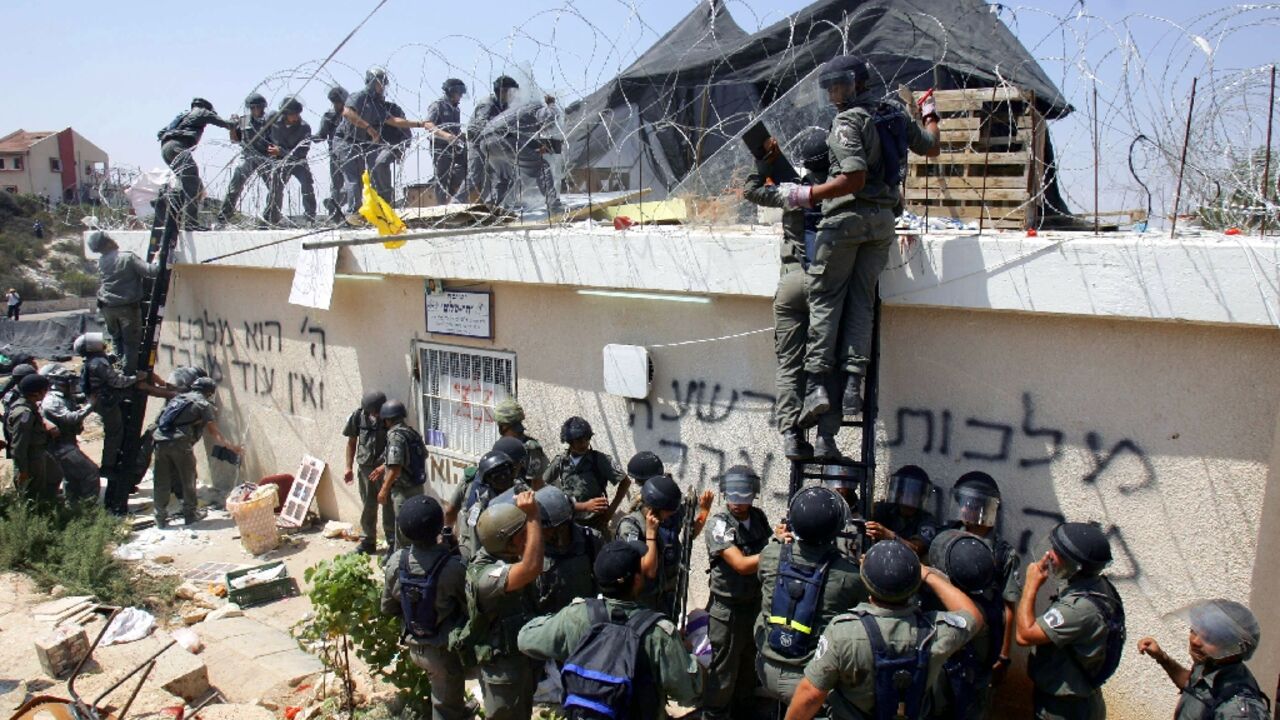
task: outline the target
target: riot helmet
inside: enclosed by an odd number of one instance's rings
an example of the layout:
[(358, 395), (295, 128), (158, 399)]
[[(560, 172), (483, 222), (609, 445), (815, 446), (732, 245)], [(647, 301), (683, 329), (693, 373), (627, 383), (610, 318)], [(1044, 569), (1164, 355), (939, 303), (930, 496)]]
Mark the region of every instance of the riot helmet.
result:
[(300, 100), (293, 96), (287, 96), (281, 103), (280, 112), (284, 114), (301, 114), (303, 110), (303, 106)]
[(214, 107), (211, 102), (206, 99), (200, 97), (196, 97), (192, 99), (190, 106), (193, 109), (200, 108), (212, 112), (214, 111)]
[(361, 409), (366, 413), (370, 415), (378, 415), (382, 407), (386, 401), (386, 394), (380, 391), (372, 391), (365, 393), (361, 400)]
[(820, 486), (811, 486), (798, 491), (790, 502), (788, 514), (792, 530), (799, 539), (808, 543), (821, 544), (833, 541), (844, 528), (848, 517), (848, 506), (846, 501), (829, 488)]
[(930, 545), (927, 564), (946, 575), (956, 587), (969, 594), (979, 593), (991, 587), (996, 575), (995, 558), (990, 548), (978, 537), (959, 529), (951, 529), (940, 532)]
[(821, 484), (834, 490), (842, 488), (855, 491), (860, 487), (864, 471), (858, 468), (846, 465), (825, 465), (822, 470), (824, 477)]
[(593, 435), (593, 431), (590, 424), (583, 418), (576, 416), (572, 416), (563, 423), (560, 434), (561, 441), (567, 444), (582, 439), (590, 439)]
[(18, 385), (19, 392), (24, 396), (37, 394), (48, 390), (50, 386), (50, 379), (38, 373), (34, 372), (24, 376), (19, 380)]
[(665, 469), (662, 460), (654, 453), (650, 451), (639, 451), (628, 462), (626, 470), (628, 475), (637, 482), (642, 484), (650, 479), (665, 474)]
[(335, 85), (328, 90), (327, 95), (328, 100), (333, 103), (345, 103), (349, 96), (348, 92), (345, 88)]
[(384, 92), (389, 80), (388, 72), (381, 66), (372, 66), (365, 72), (365, 87), (370, 90), (374, 89), (375, 85), (380, 87)]
[(397, 514), (396, 522), (401, 533), (411, 541), (420, 544), (429, 544), (434, 542), (442, 530), (444, 517), (442, 508), (438, 500), (427, 495), (417, 495), (405, 501)]
[(73, 349), (77, 354), (84, 355), (103, 352), (105, 351), (105, 341), (103, 333), (97, 332), (83, 333), (81, 336), (77, 337), (73, 344)]
[(641, 490), (642, 501), (646, 507), (655, 511), (666, 511), (673, 512), (679, 509), (682, 498), (682, 491), (676, 482), (668, 475), (661, 475), (649, 479), (644, 485)]
[(565, 492), (556, 486), (547, 485), (535, 492), (535, 497), (540, 509), (542, 523), (544, 527), (553, 528), (562, 526), (571, 520), (573, 516), (573, 503)]
[(244, 101), (244, 105), (249, 108), (260, 107), (265, 108), (268, 103), (265, 97), (259, 93), (253, 92), (248, 95)]
[(512, 89), (519, 89), (520, 86), (516, 80), (506, 75), (501, 75), (493, 83), (493, 90), (495, 95), (500, 96), (503, 90)]
[(63, 364), (54, 362), (46, 364), (39, 368), (38, 374), (45, 376), (55, 385), (64, 385), (74, 381), (79, 375)]
[(393, 399), (384, 402), (381, 407), (378, 414), (381, 419), (385, 420), (402, 419), (407, 416), (407, 410), (403, 402)]
[(727, 470), (721, 480), (721, 492), (727, 503), (738, 504), (751, 504), (760, 491), (761, 485), (761, 479), (750, 467), (743, 465), (736, 465)]
[(1212, 599), (1199, 602), (1190, 609), (1190, 626), (1200, 642), (1201, 650), (1212, 659), (1221, 660), (1237, 656), (1246, 661), (1251, 658), (1260, 641), (1261, 630), (1256, 617), (1247, 607), (1237, 602), (1224, 599)]
[(830, 156), (827, 141), (828, 133), (822, 129), (815, 127), (808, 127), (796, 136), (793, 141), (793, 146), (797, 148), (803, 167), (821, 178), (826, 178), (830, 173)]
[(525, 512), (512, 503), (489, 504), (481, 514), (477, 522), (476, 530), (482, 546), (487, 553), (502, 559), (513, 559), (517, 554), (512, 552), (511, 542), (525, 526), (526, 518)]
[(1001, 497), (999, 488), (995, 480), (985, 472), (973, 471), (960, 476), (951, 490), (952, 519), (968, 524), (994, 528), (997, 520)]
[(864, 555), (861, 567), (861, 579), (872, 596), (879, 601), (891, 604), (901, 604), (910, 599), (921, 585), (921, 565), (918, 555), (911, 547), (896, 539), (886, 539), (875, 543)]
[(191, 390), (201, 393), (208, 396), (215, 392), (217, 387), (217, 382), (211, 378), (206, 376), (196, 378), (191, 384)]
[(13, 366), (10, 372), (11, 379), (18, 380), (25, 376), (37, 373), (37, 369), (34, 365), (27, 363), (24, 363)]
[(930, 503), (933, 487), (928, 475), (923, 469), (915, 465), (906, 465), (894, 472), (889, 479), (885, 501), (902, 507), (913, 508), (918, 510), (927, 508)]
[(527, 463), (528, 456), (528, 452), (523, 442), (516, 438), (510, 437), (500, 437), (491, 448), (494, 451), (505, 453), (515, 465), (522, 467)]
[(447, 95), (451, 95), (455, 94), (464, 95), (467, 93), (467, 86), (461, 79), (455, 78), (448, 78), (442, 85), (442, 91)]
[(858, 55), (842, 55), (834, 58), (821, 66), (818, 79), (819, 87), (825, 90), (837, 85), (847, 85), (854, 88), (868, 83), (870, 78), (870, 67), (867, 60), (863, 57)]
[(1058, 577), (1065, 580), (1080, 574), (1095, 575), (1101, 572), (1112, 560), (1112, 554), (1109, 542), (1101, 527), (1095, 523), (1065, 522), (1054, 527), (1046, 539), (1039, 544), (1038, 557), (1042, 557), (1047, 549), (1053, 551), (1053, 573)]
[(512, 488), (516, 479), (516, 465), (508, 454), (496, 450), (492, 450), (482, 457), (478, 464), (477, 477), (492, 489), (501, 492)]
[(183, 392), (189, 391), (193, 382), (198, 378), (206, 375), (203, 370), (192, 366), (179, 366), (172, 371), (166, 380), (167, 384)]

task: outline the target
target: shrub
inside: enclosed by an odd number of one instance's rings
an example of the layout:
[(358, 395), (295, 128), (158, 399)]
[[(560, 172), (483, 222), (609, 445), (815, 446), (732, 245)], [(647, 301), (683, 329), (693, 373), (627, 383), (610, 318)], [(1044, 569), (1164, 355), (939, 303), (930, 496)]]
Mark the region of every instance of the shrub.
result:
[(59, 273), (58, 277), (59, 283), (67, 293), (77, 297), (86, 297), (94, 295), (99, 287), (99, 278), (75, 268), (68, 268)]

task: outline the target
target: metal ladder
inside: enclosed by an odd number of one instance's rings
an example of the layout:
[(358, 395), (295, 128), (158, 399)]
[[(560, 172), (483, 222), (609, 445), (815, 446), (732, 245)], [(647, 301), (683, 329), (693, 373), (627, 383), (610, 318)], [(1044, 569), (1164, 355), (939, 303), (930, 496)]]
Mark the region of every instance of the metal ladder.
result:
[(855, 469), (859, 483), (858, 500), (863, 520), (871, 517), (872, 503), (871, 494), (875, 479), (875, 431), (878, 414), (878, 388), (880, 372), (880, 355), (881, 301), (878, 288), (873, 314), (873, 334), (865, 381), (863, 412), (856, 420), (842, 419), (841, 428), (857, 427), (861, 430), (857, 454), (838, 461), (795, 460), (791, 462), (788, 502), (811, 480), (835, 479), (839, 477), (826, 472), (825, 466), (832, 465)]
[[(156, 262), (158, 267), (155, 278), (144, 282), (144, 298), (142, 302), (142, 314), (143, 320), (141, 346), (138, 352), (137, 373), (148, 379), (156, 364), (159, 337), (171, 283), (171, 255), (179, 234), (181, 196), (176, 191), (164, 190), (157, 199), (146, 259), (148, 263)], [(133, 483), (138, 482), (146, 472), (149, 463), (140, 461), (139, 454), (144, 446), (142, 435), (149, 396), (143, 391), (135, 389), (125, 395), (121, 406), (124, 432), (115, 470)]]

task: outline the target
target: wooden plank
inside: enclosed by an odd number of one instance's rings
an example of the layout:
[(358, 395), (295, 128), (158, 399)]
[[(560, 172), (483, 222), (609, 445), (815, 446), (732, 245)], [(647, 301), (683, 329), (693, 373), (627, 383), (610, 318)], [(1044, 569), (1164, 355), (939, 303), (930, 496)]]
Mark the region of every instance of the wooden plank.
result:
[(1014, 101), (1030, 102), (1034, 97), (1032, 93), (1015, 87), (1004, 87), (993, 89), (989, 88), (972, 88), (935, 91), (934, 98), (939, 112), (958, 111), (981, 108), (984, 103)]
[[(984, 178), (980, 176), (940, 176), (938, 177), (908, 177), (907, 182), (907, 189), (921, 189), (928, 187), (931, 192), (944, 192), (950, 190), (964, 190), (968, 189), (981, 190), (983, 186)], [(1024, 176), (987, 176), (985, 180), (987, 189), (1014, 190), (1020, 190), (1026, 195), (1028, 179)]]
[[(947, 130), (939, 128), (940, 142), (962, 142), (977, 143), (984, 140), (980, 130)], [(1004, 141), (1027, 143), (1031, 138), (1031, 132), (1029, 128), (1021, 128), (1009, 136), (1001, 135), (997, 139)]]
[(646, 223), (673, 223), (688, 220), (689, 216), (688, 204), (682, 199), (677, 198), (666, 200), (624, 204), (605, 208), (594, 214), (600, 218), (611, 221), (618, 216), (625, 216), (638, 223), (642, 220)]
[(993, 189), (989, 187), (985, 195), (979, 190), (961, 190), (932, 188), (928, 190), (928, 198), (926, 198), (926, 190), (910, 188), (906, 191), (908, 200), (946, 200), (988, 202), (999, 201), (1024, 202), (1028, 200), (1028, 194), (1025, 189)]
[[(1005, 165), (1025, 165), (1031, 157), (1027, 151), (1017, 152), (993, 152), (988, 154), (980, 152), (966, 151), (948, 151), (944, 149), (937, 157), (928, 158), (928, 164), (933, 166), (958, 165), (981, 165), (988, 164), (992, 166)], [(909, 154), (909, 164), (913, 167), (925, 167), (927, 158), (915, 154)]]
[[(973, 116), (944, 117), (939, 120), (939, 128), (943, 130), (977, 130), (981, 128), (985, 120), (985, 116), (979, 115)], [(1013, 121), (1020, 128), (1030, 126), (1030, 116), (1025, 114), (1010, 116), (1000, 112), (994, 117), (1003, 122)]]

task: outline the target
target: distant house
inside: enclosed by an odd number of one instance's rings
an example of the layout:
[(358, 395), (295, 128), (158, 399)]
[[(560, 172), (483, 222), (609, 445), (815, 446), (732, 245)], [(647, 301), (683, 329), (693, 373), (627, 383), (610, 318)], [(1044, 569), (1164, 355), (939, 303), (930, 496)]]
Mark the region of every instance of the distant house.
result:
[(106, 181), (108, 174), (108, 154), (69, 127), (60, 131), (27, 131), (20, 129), (0, 137), (0, 190), (16, 193), (34, 194), (52, 202), (83, 202), (93, 197), (95, 187)]

